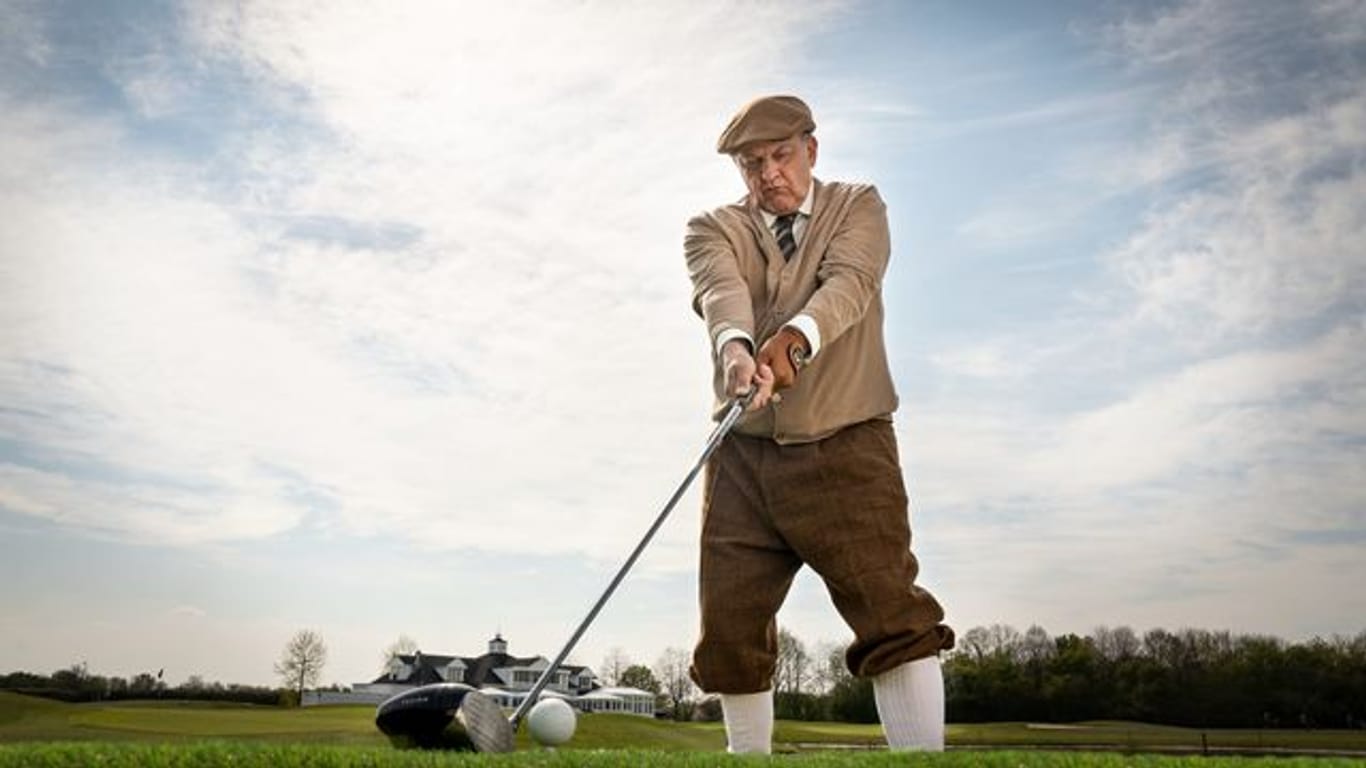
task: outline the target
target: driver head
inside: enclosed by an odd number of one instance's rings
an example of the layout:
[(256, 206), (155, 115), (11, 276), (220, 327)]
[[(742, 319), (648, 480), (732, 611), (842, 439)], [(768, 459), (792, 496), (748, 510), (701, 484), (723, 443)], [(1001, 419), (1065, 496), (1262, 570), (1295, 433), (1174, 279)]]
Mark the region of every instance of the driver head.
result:
[(402, 748), (451, 749), (492, 753), (513, 751), (514, 745), (514, 730), (499, 705), (491, 698), (466, 685), (454, 683), (439, 683), (421, 687), (394, 696), (379, 705), (376, 714), (376, 724), (390, 739), (394, 745)]

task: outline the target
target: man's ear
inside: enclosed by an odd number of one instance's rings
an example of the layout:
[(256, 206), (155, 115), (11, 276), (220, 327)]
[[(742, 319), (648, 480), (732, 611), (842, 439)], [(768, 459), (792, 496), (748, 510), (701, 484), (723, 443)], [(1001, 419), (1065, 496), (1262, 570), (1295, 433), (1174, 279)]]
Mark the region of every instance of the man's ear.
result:
[(806, 149), (808, 154), (809, 166), (814, 167), (816, 163), (818, 151), (818, 143), (815, 135), (808, 135), (806, 138)]

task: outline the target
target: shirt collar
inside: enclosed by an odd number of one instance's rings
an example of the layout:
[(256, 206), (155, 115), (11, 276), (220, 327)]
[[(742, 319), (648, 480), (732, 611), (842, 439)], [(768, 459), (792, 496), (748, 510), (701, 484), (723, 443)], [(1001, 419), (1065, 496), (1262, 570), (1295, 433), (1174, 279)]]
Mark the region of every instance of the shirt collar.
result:
[[(815, 180), (814, 175), (809, 184), (808, 191), (797, 212), (803, 216), (810, 217), (813, 205)], [(763, 209), (759, 208), (760, 213), (766, 226), (771, 231), (778, 216)]]

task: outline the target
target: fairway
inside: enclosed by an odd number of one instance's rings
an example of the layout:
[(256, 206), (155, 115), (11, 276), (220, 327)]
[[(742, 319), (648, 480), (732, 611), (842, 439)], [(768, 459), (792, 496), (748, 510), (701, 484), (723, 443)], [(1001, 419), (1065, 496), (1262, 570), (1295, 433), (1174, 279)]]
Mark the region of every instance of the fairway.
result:
[[(394, 751), (373, 724), (374, 709), (366, 705), (295, 709), (179, 701), (70, 704), (0, 692), (0, 766), (34, 765), (173, 766), (259, 765), (310, 766), (541, 765), (624, 766), (647, 765), (682, 766), (765, 763), (724, 755), (724, 733), (720, 723), (677, 723), (625, 715), (583, 715), (571, 745), (556, 752), (540, 749), (519, 733), (517, 754), (502, 756)], [(1096, 722), (1059, 725), (1015, 723), (949, 726), (950, 754), (916, 756), (917, 764), (951, 766), (1249, 765), (1254, 758), (1199, 756), (1200, 749), (1295, 749), (1315, 752), (1350, 751), (1366, 754), (1366, 733), (1343, 731), (1205, 731), (1187, 729), (1129, 723)], [(880, 729), (874, 725), (780, 721), (775, 731), (775, 749), (786, 763), (804, 766), (865, 766), (904, 765), (906, 757), (883, 752)], [(1350, 757), (1275, 759), (1274, 766), (1366, 765), (1366, 760)], [(1193, 754), (1138, 757), (1121, 753), (1178, 750)]]
[(886, 768), (911, 764), (939, 768), (1119, 768), (1126, 765), (1147, 768), (1250, 768), (1257, 765), (1278, 768), (1358, 768), (1364, 761), (1341, 758), (1278, 758), (1269, 763), (1267, 758), (1134, 755), (1107, 753), (1021, 752), (1017, 751), (961, 752), (915, 755), (882, 752), (842, 753), (808, 753), (770, 758), (759, 756), (732, 756), (719, 752), (662, 752), (643, 750), (531, 750), (501, 755), (480, 755), (463, 753), (401, 752), (389, 749), (231, 743), (209, 743), (176, 745), (112, 744), (0, 745), (0, 768), (37, 765), (50, 766), (100, 765), (110, 768), (209, 768), (251, 766), (277, 766), (281, 768), (411, 768), (434, 766), (528, 766), (602, 768), (631, 768), (654, 765), (663, 768), (700, 768), (717, 765), (758, 766), (777, 764), (808, 768)]

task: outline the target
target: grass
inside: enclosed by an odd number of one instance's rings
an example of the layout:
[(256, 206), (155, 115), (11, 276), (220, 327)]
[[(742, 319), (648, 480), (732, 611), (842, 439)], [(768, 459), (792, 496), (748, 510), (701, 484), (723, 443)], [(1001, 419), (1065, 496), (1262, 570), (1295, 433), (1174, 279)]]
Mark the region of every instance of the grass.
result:
[(949, 726), (948, 739), (950, 743), (1003, 747), (1067, 747), (1079, 745), (1104, 745), (1133, 751), (1167, 749), (1253, 750), (1366, 751), (1366, 731), (1321, 730), (1198, 729), (1127, 722), (1091, 721), (1071, 724), (999, 723)]
[[(672, 723), (631, 716), (600, 714), (582, 717), (570, 749), (543, 751), (519, 733), (519, 752), (511, 756), (403, 752), (392, 749), (373, 724), (374, 708), (363, 705), (297, 709), (171, 701), (69, 704), (0, 692), (0, 766), (238, 766), (261, 765), (302, 766), (594, 766), (659, 765), (682, 768), (694, 766), (768, 764), (724, 755), (723, 727), (715, 723)], [(1103, 754), (1079, 750), (1117, 749), (1137, 752), (1170, 749), (1199, 750), (1202, 731), (1131, 723), (1094, 722), (1059, 725), (1012, 723), (948, 726), (949, 754), (916, 756), (916, 765), (1018, 768), (1025, 766), (1100, 768), (1114, 765), (1199, 766), (1366, 766), (1363, 759), (1279, 758), (1268, 764), (1250, 758)], [(799, 767), (906, 765), (907, 757), (873, 750), (883, 743), (876, 725), (779, 721), (775, 733), (775, 750), (787, 753), (774, 761)], [(1231, 748), (1285, 748), (1366, 752), (1366, 731), (1251, 731), (1225, 730), (1202, 732), (1212, 751)]]
[(178, 741), (208, 739), (242, 739), (382, 746), (388, 743), (373, 725), (373, 707), (330, 707), (289, 710), (273, 707), (195, 702), (131, 702), (70, 704), (0, 692), (0, 743), (22, 741)]
[(790, 766), (794, 768), (887, 768), (912, 764), (930, 768), (1245, 768), (1360, 768), (1364, 761), (1341, 758), (1267, 758), (1131, 755), (1072, 752), (957, 752), (911, 756), (901, 753), (809, 753), (776, 757), (732, 756), (717, 752), (665, 752), (641, 750), (612, 750), (526, 751), (504, 755), (480, 755), (464, 753), (401, 752), (389, 749), (316, 745), (211, 742), (184, 745), (75, 743), (24, 745), (0, 745), (0, 768), (97, 765), (109, 768), (239, 768), (243, 766), (277, 766), (283, 768), (423, 768), (442, 766), (560, 768), (634, 768), (638, 766), (660, 766), (664, 768), (703, 768), (709, 766)]

